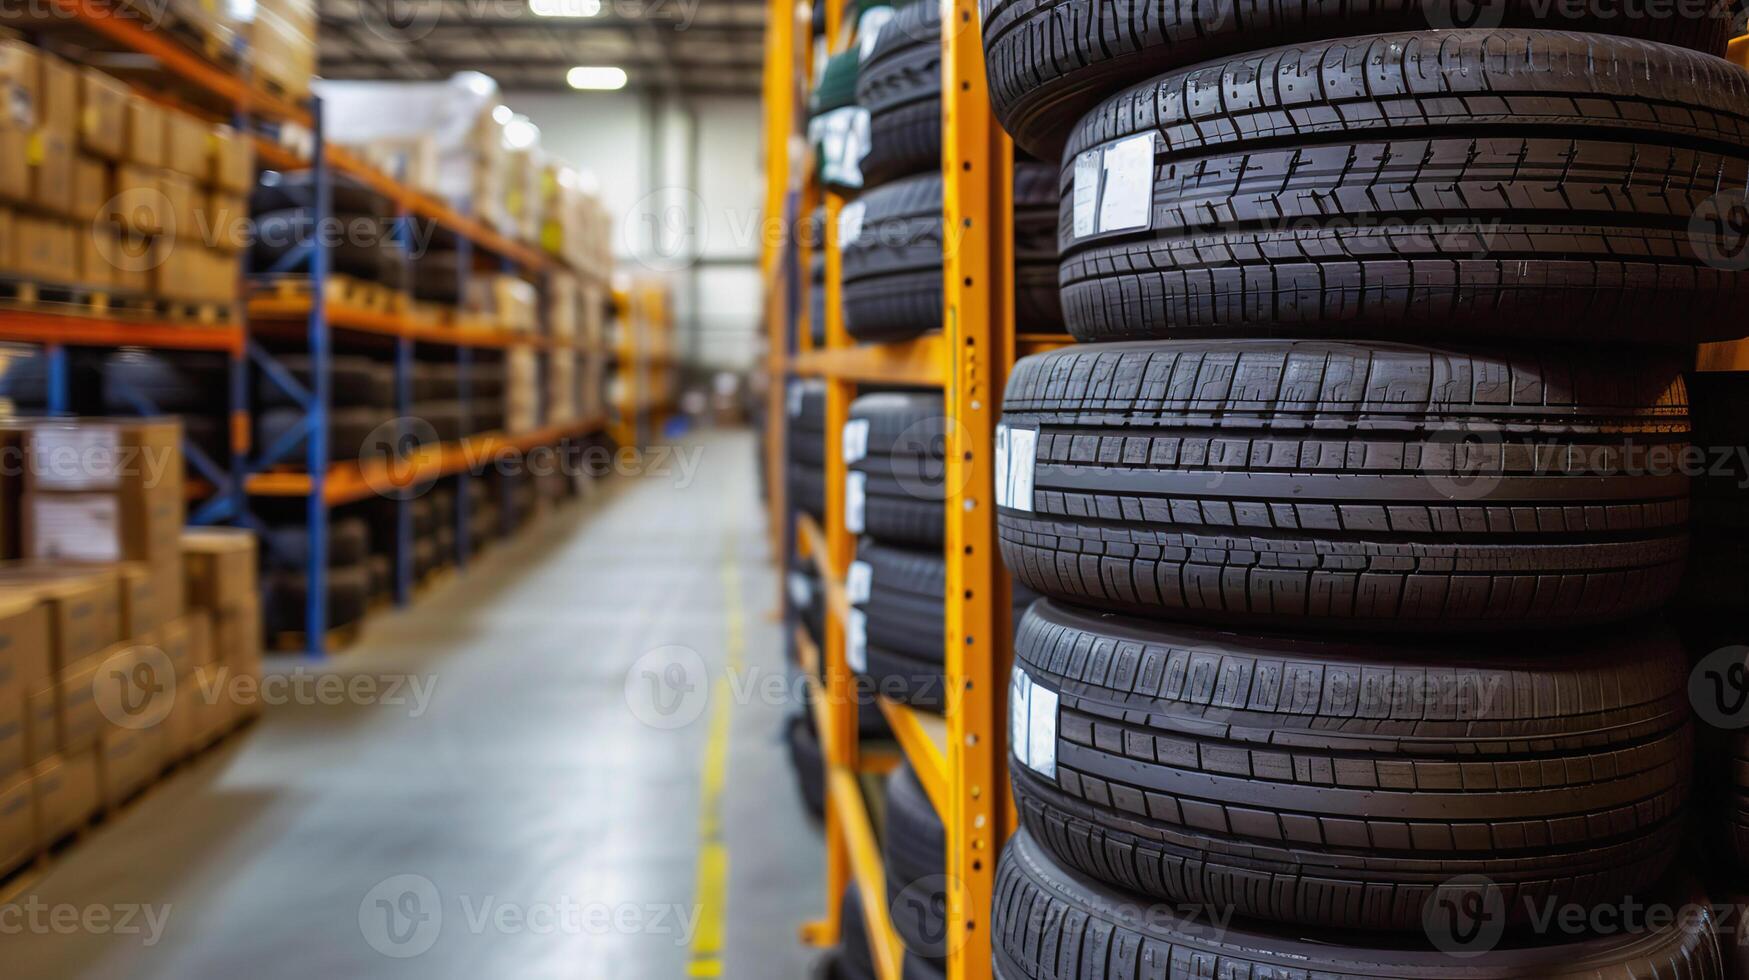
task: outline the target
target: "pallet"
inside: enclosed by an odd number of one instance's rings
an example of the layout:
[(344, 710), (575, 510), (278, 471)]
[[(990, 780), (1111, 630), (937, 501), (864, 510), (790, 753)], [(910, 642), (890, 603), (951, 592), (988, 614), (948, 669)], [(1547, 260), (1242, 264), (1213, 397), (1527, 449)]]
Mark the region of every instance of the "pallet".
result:
[(139, 295), (118, 293), (106, 287), (91, 287), (16, 278), (0, 278), (0, 303), (8, 306), (45, 312), (58, 312), (104, 318), (128, 315), (149, 316), (153, 313), (151, 299)]
[(257, 90), (273, 98), (300, 105), (309, 99), (311, 93), (307, 85), (289, 84), (285, 81), (260, 71), (260, 67), (256, 66), (256, 73), (251, 80)]
[[(407, 311), (408, 299), (404, 293), (379, 283), (369, 282), (338, 274), (331, 274), (327, 279), (323, 292), (325, 302), (331, 306), (388, 314), (398, 314)], [(258, 286), (255, 294), (270, 296), (280, 301), (306, 303), (311, 300), (313, 286), (308, 276), (286, 276), (272, 279)]]
[(154, 316), (172, 322), (194, 324), (204, 326), (230, 326), (237, 322), (238, 304), (231, 302), (154, 299), (149, 301)]
[[(339, 652), (356, 643), (361, 635), (367, 617), (356, 622), (331, 628), (324, 635), (322, 649), (329, 653)], [(307, 633), (300, 631), (283, 631), (270, 637), (267, 646), (270, 651), (282, 653), (300, 653), (308, 650)]]
[(425, 301), (409, 300), (407, 314), (410, 320), (419, 326), (449, 328), (457, 326), (459, 321), (459, 310), (453, 306)]

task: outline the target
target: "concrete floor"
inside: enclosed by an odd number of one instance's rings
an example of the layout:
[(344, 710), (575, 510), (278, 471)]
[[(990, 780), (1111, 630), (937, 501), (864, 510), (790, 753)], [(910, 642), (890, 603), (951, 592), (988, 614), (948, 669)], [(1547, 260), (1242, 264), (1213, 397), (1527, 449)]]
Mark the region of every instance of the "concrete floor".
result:
[[(700, 661), (718, 678), (732, 657), (744, 657), (737, 679), (783, 676), (779, 630), (768, 614), (777, 595), (756, 500), (751, 436), (711, 432), (692, 444), (703, 452), (696, 478), (613, 477), (589, 503), (567, 509), (406, 610), (374, 621), (360, 646), (327, 663), (269, 661), (297, 695), (267, 709), (261, 723), (162, 786), (74, 849), (0, 915), (0, 975), (27, 978), (517, 978), (677, 979), (688, 975), (698, 914), (707, 759), (714, 724), (727, 724), (720, 828), (728, 863), (722, 977), (803, 978), (814, 956), (797, 945), (797, 926), (822, 910), (819, 833), (804, 817), (778, 735), (785, 705), (738, 682), (727, 701), (695, 693), (726, 688), (693, 683)], [(397, 697), (328, 697), (310, 682), (328, 673), (351, 679), (410, 679)], [(109, 916), (113, 925), (57, 929), (55, 906)]]

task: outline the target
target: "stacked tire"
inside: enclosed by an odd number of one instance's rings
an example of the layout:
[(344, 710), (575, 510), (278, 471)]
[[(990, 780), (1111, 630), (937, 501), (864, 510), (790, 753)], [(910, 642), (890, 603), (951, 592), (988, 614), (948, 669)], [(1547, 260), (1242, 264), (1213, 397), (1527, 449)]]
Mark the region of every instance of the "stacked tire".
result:
[[(917, 0), (899, 8), (864, 50), (856, 81), (856, 100), (867, 114), (869, 142), (861, 167), (863, 195), (840, 211), (838, 242), (842, 253), (843, 315), (847, 332), (859, 341), (882, 342), (910, 339), (941, 327), (944, 312), (943, 273), (944, 249), (941, 123), (940, 3)], [(1035, 333), (1061, 330), (1061, 312), (1054, 283), (1057, 258), (1054, 230), (1058, 203), (1053, 167), (1031, 160), (1016, 160), (1014, 177), (1015, 297), (1019, 317)]]
[[(1685, 345), (1740, 335), (1725, 312), (1749, 296), (1727, 229), (1749, 183), (1749, 74), (1720, 59), (1727, 20), (1670, 15), (1621, 19), (1506, 2), (1489, 8), (1495, 29), (1454, 28), (1446, 3), (1377, 4), (1359, 21), (1347, 11), (1169, 3), (1086, 17), (1071, 0), (986, 0), (983, 25), (995, 111), (1022, 147), (1058, 161), (1060, 288), (1066, 329), (1081, 345), (1023, 359), (1010, 374), (995, 451), (1000, 551), (1017, 581), (1043, 595), (1018, 626), (1009, 708), (1012, 789), (1023, 827), (1000, 863), (992, 925), (996, 975), (1007, 980), (1169, 974), (1384, 976), (1722, 976), (1711, 917), (1703, 912), (1629, 924), (1592, 912), (1651, 904), (1702, 910), (1705, 896), (1673, 869), (1687, 828), (1697, 742), (1683, 642), (1658, 617), (1682, 585), (1690, 538), (1689, 419)], [(1581, 911), (1582, 927), (1550, 925), (1547, 910)]]
[(787, 461), (788, 499), (791, 507), (820, 521), (825, 520), (825, 462), (826, 458), (825, 407), (826, 388), (823, 382), (810, 379), (791, 381), (786, 397), (787, 427)]

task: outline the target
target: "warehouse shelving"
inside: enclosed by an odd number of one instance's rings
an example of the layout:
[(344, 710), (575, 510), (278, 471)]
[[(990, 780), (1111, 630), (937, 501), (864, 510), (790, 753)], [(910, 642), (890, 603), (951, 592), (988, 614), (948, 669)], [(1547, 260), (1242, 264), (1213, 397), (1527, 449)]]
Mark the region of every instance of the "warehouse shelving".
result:
[[(843, 584), (856, 544), (843, 522), (846, 465), (835, 444), (858, 385), (939, 386), (950, 418), (945, 485), (952, 491), (945, 503), (947, 579), (944, 653), (951, 708), (940, 718), (883, 699), (879, 705), (946, 827), (948, 907), (949, 980), (989, 980), (992, 965), (988, 923), (996, 856), (1016, 821), (1007, 790), (1005, 704), (1009, 666), (1009, 582), (997, 559), (994, 520), (994, 436), (1006, 374), (1017, 352), (1059, 345), (1064, 339), (1016, 336), (1012, 306), (1012, 148), (989, 110), (976, 0), (955, 0), (943, 11), (944, 222), (961, 233), (945, 264), (946, 309), (941, 332), (901, 344), (855, 345), (842, 323), (837, 228), (841, 200), (790, 169), (790, 146), (804, 113), (794, 79), (805, 75), (810, 27), (805, 7), (773, 1), (768, 12), (766, 84), (767, 213), (797, 227), (823, 195), (826, 212), (826, 345), (812, 351), (806, 321), (808, 245), (765, 254), (772, 436), (767, 445), (773, 527), (783, 527), (784, 549), (814, 562), (827, 591), (823, 689), (814, 701), (828, 775), (825, 917), (803, 929), (804, 940), (825, 947), (841, 940), (838, 897), (847, 885), (860, 888), (874, 963), (881, 980), (900, 980), (904, 953), (891, 923), (880, 856), (857, 775), (867, 768), (857, 741), (857, 707), (846, 657), (847, 600)], [(787, 457), (783, 387), (792, 376), (826, 380), (826, 522), (788, 515), (781, 462)], [(826, 36), (843, 45), (840, 4), (826, 4)]]
[[(327, 652), (327, 541), (329, 508), (373, 495), (383, 476), (354, 463), (329, 464), (325, 435), (335, 343), (377, 342), (393, 346), (399, 416), (411, 414), (411, 372), (416, 347), (437, 348), (462, 366), (462, 402), (468, 403), (466, 373), (474, 349), (601, 352), (592, 346), (476, 325), (437, 326), (407, 316), (347, 308), (327, 301), (328, 262), (324, 250), (312, 247), (305, 258), (309, 295), (323, 300), (256, 297), (239, 310), (237, 324), (218, 328), (171, 323), (142, 323), (45, 313), (0, 311), (0, 339), (42, 343), (49, 356), (49, 411), (65, 412), (67, 384), (66, 346), (220, 350), (230, 357), (231, 466), (221, 468), (190, 444), (189, 457), (212, 496), (190, 515), (193, 523), (233, 523), (265, 530), (251, 510), (250, 497), (297, 497), (305, 499), (306, 651), (314, 656)], [(226, 118), (253, 140), (258, 168), (312, 171), (312, 211), (318, 223), (329, 213), (333, 175), (348, 174), (388, 199), (398, 219), (425, 218), (456, 234), (464, 277), (473, 266), (475, 249), (488, 264), (535, 280), (544, 295), (544, 277), (562, 267), (554, 257), (510, 238), (423, 191), (399, 183), (323, 139), (320, 99), (301, 105), (261, 89), (243, 68), (215, 62), (113, 4), (96, 0), (51, 0), (53, 16), (30, 26), (53, 32), (77, 31), (88, 48), (149, 58), (155, 67), (148, 70), (156, 97), (213, 118)], [(492, 433), (445, 445), (420, 447), (387, 474), (414, 487), (438, 476), (464, 474), (471, 462), (507, 448), (530, 449), (601, 431), (606, 420), (590, 414), (579, 421), (512, 435)], [(251, 363), (305, 408), (303, 470), (286, 473), (274, 452), (255, 455), (247, 406)], [(257, 338), (303, 339), (315, 366), (313, 390), (303, 391)], [(411, 496), (399, 494), (395, 600), (403, 604), (412, 600)], [(457, 494), (457, 564), (465, 565), (469, 550), (468, 494)], [(513, 522), (508, 489), (504, 504), (506, 527)], [(599, 271), (578, 271), (577, 275), (599, 281)]]
[(612, 339), (607, 348), (615, 363), (616, 394), (610, 407), (613, 418), (609, 429), (620, 445), (644, 445), (661, 430), (674, 403), (676, 364), (672, 338), (673, 328), (666, 285), (656, 281), (634, 279), (615, 286), (610, 294), (614, 322), (610, 330)]

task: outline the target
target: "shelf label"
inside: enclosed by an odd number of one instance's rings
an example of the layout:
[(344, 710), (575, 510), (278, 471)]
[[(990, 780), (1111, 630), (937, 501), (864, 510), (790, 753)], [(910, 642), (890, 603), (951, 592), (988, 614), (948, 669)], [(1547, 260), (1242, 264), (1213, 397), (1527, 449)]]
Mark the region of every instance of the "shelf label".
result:
[(1073, 236), (1078, 239), (1105, 233), (1149, 228), (1151, 224), (1154, 175), (1155, 140), (1153, 134), (1142, 134), (1107, 146), (1085, 151), (1076, 157), (1073, 190)]
[(866, 206), (861, 200), (844, 204), (839, 213), (838, 232), (838, 246), (840, 253), (855, 244), (862, 237)]
[(871, 594), (873, 573), (872, 566), (866, 562), (858, 560), (852, 563), (847, 573), (846, 590), (849, 602), (854, 605), (861, 605), (867, 602)]
[(1016, 665), (1012, 668), (1009, 712), (1010, 718), (1010, 749), (1015, 758), (1026, 765), (1030, 757), (1029, 732), (1029, 720), (1031, 680), (1020, 666)]
[(1029, 685), (1028, 704), (1029, 730), (1029, 747), (1026, 765), (1045, 778), (1055, 779), (1057, 774), (1056, 758), (1057, 714), (1060, 700), (1057, 692), (1033, 682)]
[(1035, 461), (1038, 430), (1034, 428), (1016, 428), (1003, 423), (997, 427), (995, 458), (996, 500), (998, 506), (1030, 512), (1034, 510), (1033, 494)]
[(862, 534), (865, 529), (866, 483), (867, 477), (865, 473), (853, 471), (847, 474), (846, 485), (844, 526), (847, 531), (854, 534)]
[(1155, 142), (1153, 134), (1143, 134), (1122, 141), (1106, 148), (1104, 162), (1104, 181), (1099, 218), (1100, 233), (1146, 228), (1151, 222), (1151, 210), (1154, 173)]
[(846, 465), (852, 465), (866, 458), (870, 423), (868, 419), (853, 419), (846, 422), (842, 434), (842, 452)]
[(1098, 197), (1102, 173), (1103, 149), (1093, 149), (1078, 155), (1075, 165), (1073, 193), (1073, 208), (1074, 212), (1073, 233), (1077, 239), (1095, 235)]
[(867, 652), (866, 615), (862, 610), (853, 608), (850, 612), (846, 632), (846, 661), (851, 670), (860, 674), (868, 673)]
[(32, 482), (37, 489), (63, 491), (95, 491), (116, 489), (120, 486), (124, 466), (145, 466), (144, 451), (124, 461), (119, 430), (113, 425), (82, 423), (65, 425), (46, 424), (31, 429), (29, 435), (30, 457), (28, 461)]

